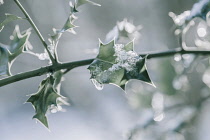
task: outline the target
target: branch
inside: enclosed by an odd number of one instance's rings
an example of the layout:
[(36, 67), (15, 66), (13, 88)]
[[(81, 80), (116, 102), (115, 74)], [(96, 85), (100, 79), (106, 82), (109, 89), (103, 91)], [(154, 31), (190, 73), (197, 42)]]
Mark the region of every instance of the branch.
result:
[(47, 52), (53, 64), (57, 63), (57, 61), (55, 61), (55, 60), (50, 52), (48, 48), (48, 46), (39, 30), (28, 13), (27, 12), (19, 1), (20, 0), (14, 0), (17, 5), (23, 13), (33, 28), (41, 41)]
[[(44, 74), (56, 71), (63, 69), (67, 69), (66, 70), (65, 74), (74, 68), (82, 66), (89, 65), (95, 59), (86, 59), (88, 60), (84, 60), (71, 62), (64, 63), (53, 65), (48, 66), (44, 67), (34, 70), (17, 74), (13, 76), (8, 77), (0, 80), (0, 87), (6, 85), (22, 80), (27, 79), (33, 77), (44, 75)], [(140, 54), (140, 56), (144, 56), (148, 55), (147, 59), (157, 58), (169, 56), (173, 56), (175, 54), (188, 54), (205, 55), (210, 55), (210, 51), (198, 50), (191, 50), (173, 49), (175, 50), (171, 50), (167, 51), (150, 53)]]
[(77, 61), (66, 63), (54, 65), (52, 65), (44, 67), (34, 70), (30, 71), (17, 74), (13, 76), (8, 77), (0, 80), (0, 87), (13, 83), (19, 81), (33, 77), (44, 75), (44, 74), (56, 71), (63, 69), (72, 69), (78, 67), (87, 65), (91, 63), (94, 59), (86, 59), (88, 60)]

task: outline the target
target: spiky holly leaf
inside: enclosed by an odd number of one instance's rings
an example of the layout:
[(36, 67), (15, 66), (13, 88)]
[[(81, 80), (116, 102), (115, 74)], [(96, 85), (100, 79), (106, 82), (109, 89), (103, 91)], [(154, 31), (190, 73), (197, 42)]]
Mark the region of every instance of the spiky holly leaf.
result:
[(53, 107), (53, 109), (58, 108), (58, 104), (60, 106), (59, 104), (66, 104), (63, 99), (64, 97), (60, 95), (60, 87), (61, 81), (63, 74), (63, 72), (59, 71), (57, 72), (43, 80), (40, 84), (38, 92), (32, 95), (31, 96), (27, 101), (28, 102), (32, 103), (32, 104), (35, 109), (36, 114), (32, 117), (38, 120), (48, 128), (50, 128), (49, 127), (46, 115), (47, 111)]
[(146, 57), (143, 58), (137, 55), (133, 50), (133, 46), (134, 42), (132, 41), (125, 45), (121, 44), (115, 44), (114, 40), (113, 40), (107, 44), (104, 44), (100, 42), (100, 46), (99, 53), (95, 60), (92, 62), (88, 68), (90, 71), (91, 75), (91, 79), (93, 83), (98, 89), (102, 89), (103, 84), (113, 84), (120, 87), (124, 89), (127, 82), (131, 79), (135, 79), (143, 81), (149, 83), (153, 85), (153, 84), (148, 74), (145, 61), (146, 61)]
[(27, 30), (22, 33), (20, 33), (19, 26), (16, 26), (12, 36), (11, 37), (11, 42), (9, 46), (8, 46), (1, 44), (0, 45), (0, 75), (11, 75), (10, 70), (10, 68), (12, 64), (17, 57), (18, 56), (27, 49), (26, 44), (28, 43), (28, 39), (30, 35), (30, 30)]
[[(6, 15), (5, 13), (6, 17), (3, 22), (0, 23), (0, 33), (2, 31), (5, 25), (12, 21), (19, 19), (24, 19), (22, 17), (18, 17), (18, 16), (12, 14), (6, 13)], [(1, 3), (1, 2), (0, 1), (0, 3)]]

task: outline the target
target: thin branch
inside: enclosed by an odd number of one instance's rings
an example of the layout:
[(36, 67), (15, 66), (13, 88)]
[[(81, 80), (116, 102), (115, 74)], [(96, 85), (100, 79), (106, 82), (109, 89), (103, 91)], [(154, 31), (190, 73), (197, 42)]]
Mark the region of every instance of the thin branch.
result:
[[(10, 76), (6, 78), (0, 80), (0, 87), (6, 85), (22, 80), (27, 79), (33, 77), (44, 75), (44, 74), (63, 69), (66, 69), (67, 73), (68, 72), (74, 68), (82, 66), (89, 65), (95, 59), (89, 59), (85, 60), (77, 61), (65, 63), (53, 65), (48, 66), (44, 67), (34, 70), (27, 72), (20, 73), (13, 76)], [(180, 49), (176, 49), (172, 50), (160, 52), (157, 52), (145, 54), (140, 54), (140, 56), (144, 56), (148, 55), (147, 59), (164, 57), (169, 56), (173, 56), (173, 55), (178, 53), (181, 54), (188, 54), (205, 55), (210, 55), (210, 51), (200, 50), (187, 50), (187, 51)]]
[(57, 63), (57, 62), (53, 57), (48, 48), (48, 46), (39, 30), (36, 25), (33, 21), (32, 19), (25, 9), (19, 1), (20, 0), (14, 0), (17, 5), (23, 13), (33, 28), (41, 41), (47, 52), (53, 64)]
[(89, 64), (94, 60), (92, 59), (86, 59), (88, 60), (77, 61), (66, 63), (54, 65), (44, 67), (34, 70), (30, 71), (17, 74), (13, 76), (8, 77), (0, 80), (0, 87), (13, 83), (19, 81), (33, 77), (44, 75), (44, 74), (56, 71), (63, 69), (72, 69), (77, 67), (84, 66)]

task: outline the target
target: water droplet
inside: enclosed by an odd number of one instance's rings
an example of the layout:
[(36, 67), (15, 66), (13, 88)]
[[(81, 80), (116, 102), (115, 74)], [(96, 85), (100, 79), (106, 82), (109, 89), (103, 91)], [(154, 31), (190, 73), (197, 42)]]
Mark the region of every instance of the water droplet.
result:
[(91, 79), (91, 81), (94, 85), (96, 88), (96, 89), (101, 90), (102, 90), (104, 85), (100, 83), (96, 80), (95, 79)]

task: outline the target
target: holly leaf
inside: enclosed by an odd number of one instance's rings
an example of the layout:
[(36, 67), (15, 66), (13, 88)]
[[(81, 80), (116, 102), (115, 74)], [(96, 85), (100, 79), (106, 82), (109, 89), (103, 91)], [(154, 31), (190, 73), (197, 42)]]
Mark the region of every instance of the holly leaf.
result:
[(143, 58), (137, 55), (137, 53), (133, 51), (133, 48), (134, 42), (132, 41), (125, 45), (121, 44), (115, 44), (114, 40), (106, 44), (103, 44), (100, 40), (99, 47), (100, 45), (99, 52), (99, 53), (96, 58), (90, 65), (88, 68), (90, 70), (91, 76), (91, 80), (96, 87), (98, 89), (102, 89), (104, 83), (105, 84), (113, 84), (117, 86), (122, 88), (124, 91), (126, 83), (131, 79), (135, 79), (143, 81), (150, 84), (154, 85), (151, 80), (148, 74), (146, 66), (146, 57)]
[(62, 80), (63, 72), (59, 71), (57, 72), (56, 72), (52, 75), (48, 77), (41, 82), (37, 93), (31, 95), (31, 97), (26, 101), (32, 103), (36, 113), (33, 117), (34, 118), (38, 120), (45, 126), (48, 128), (50, 128), (49, 127), (46, 115), (47, 111), (53, 108), (54, 109), (59, 109), (60, 104), (66, 104), (66, 102), (62, 99), (66, 98), (61, 95), (60, 94), (60, 85)]
[[(19, 19), (24, 19), (22, 17), (18, 17), (18, 16), (12, 14), (6, 13), (6, 15), (5, 13), (6, 17), (3, 22), (0, 23), (0, 33), (2, 31), (5, 25), (12, 21)], [(1, 0), (0, 2), (1, 4)]]
[(28, 39), (30, 35), (30, 29), (27, 30), (22, 33), (20, 33), (19, 26), (16, 26), (12, 36), (11, 37), (11, 42), (9, 46), (2, 44), (0, 44), (0, 75), (11, 75), (11, 74), (10, 70), (11, 66), (16, 58), (22, 53), (27, 50), (27, 47)]

